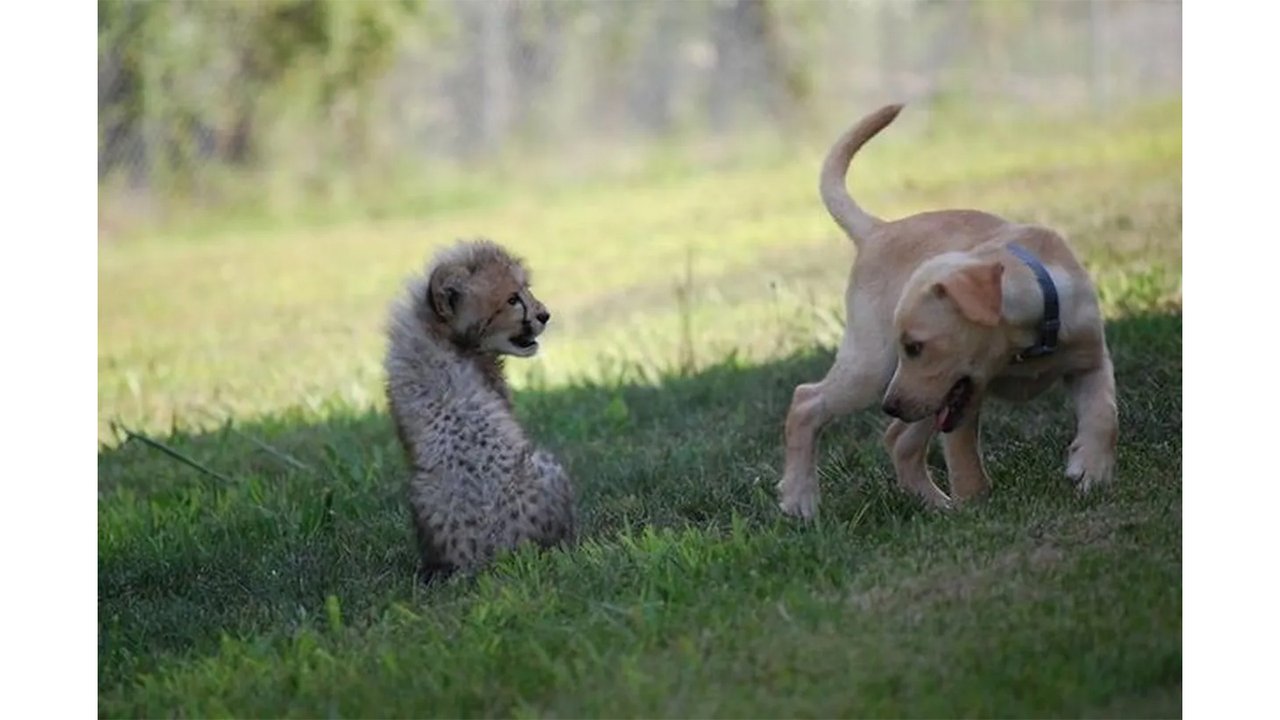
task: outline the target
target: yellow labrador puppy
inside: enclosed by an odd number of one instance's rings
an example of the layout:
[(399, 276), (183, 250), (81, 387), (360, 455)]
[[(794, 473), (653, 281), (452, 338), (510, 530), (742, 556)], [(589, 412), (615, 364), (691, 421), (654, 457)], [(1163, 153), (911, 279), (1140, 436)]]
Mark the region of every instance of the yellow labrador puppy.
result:
[[(1111, 478), (1115, 460), (1118, 424), (1113, 371), (1094, 285), (1061, 236), (1047, 228), (1014, 223), (984, 212), (963, 209), (926, 212), (890, 222), (874, 218), (859, 207), (845, 189), (845, 175), (856, 151), (897, 117), (902, 105), (891, 105), (870, 114), (842, 136), (829, 151), (821, 171), (820, 190), (826, 209), (855, 243), (857, 253), (846, 297), (846, 330), (833, 365), (822, 381), (796, 387), (785, 424), (786, 454), (784, 475), (777, 488), (783, 512), (808, 519), (816, 516), (820, 497), (815, 472), (815, 437), (829, 420), (879, 403), (894, 418), (883, 437), (901, 486), (939, 508), (980, 495), (990, 486), (980, 455), (979, 422), (981, 405), (987, 396), (1020, 401), (1034, 397), (1062, 379), (1074, 402), (1078, 428), (1068, 453), (1065, 473), (1084, 491)], [(951, 493), (948, 497), (932, 480), (925, 462), (929, 441), (941, 431)]]

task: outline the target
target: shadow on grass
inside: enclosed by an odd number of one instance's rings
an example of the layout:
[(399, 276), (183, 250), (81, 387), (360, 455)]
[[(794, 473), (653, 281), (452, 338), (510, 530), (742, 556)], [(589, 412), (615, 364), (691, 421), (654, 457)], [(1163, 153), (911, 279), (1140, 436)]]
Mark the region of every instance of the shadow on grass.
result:
[[(342, 597), (346, 624), (372, 621), (391, 604), (423, 592), (413, 582), (414, 559), (407, 516), (400, 497), (405, 468), (389, 422), (381, 412), (334, 416), (318, 424), (287, 415), (203, 434), (175, 434), (162, 441), (231, 480), (217, 480), (135, 441), (99, 454), (99, 692), (149, 671), (167, 654), (211, 652), (223, 634), (248, 638), (267, 627), (282, 632), (326, 622), (326, 597)], [(746, 366), (730, 361), (689, 376), (670, 376), (657, 387), (636, 384), (590, 385), (521, 392), (517, 409), (535, 438), (561, 455), (577, 483), (584, 535), (604, 542), (643, 525), (725, 532), (736, 519), (747, 527), (799, 534), (810, 531), (778, 516), (773, 490), (781, 465), (782, 422), (794, 385), (820, 378), (831, 362), (830, 352), (816, 351), (763, 365)], [(1075, 428), (1070, 406), (1060, 388), (1028, 405), (990, 407), (984, 425), (985, 458), (996, 489), (986, 507), (999, 510), (1033, 502), (1092, 503), (1141, 498), (1156, 491), (1180, 507), (1181, 461), (1181, 314), (1132, 315), (1109, 324), (1121, 407), (1119, 483), (1097, 495), (1080, 500), (1061, 477), (1064, 451)], [(906, 523), (931, 522), (936, 518), (894, 488), (890, 466), (879, 445), (883, 417), (870, 410), (832, 424), (822, 437), (823, 523), (847, 523), (856, 517), (858, 534), (889, 533)]]

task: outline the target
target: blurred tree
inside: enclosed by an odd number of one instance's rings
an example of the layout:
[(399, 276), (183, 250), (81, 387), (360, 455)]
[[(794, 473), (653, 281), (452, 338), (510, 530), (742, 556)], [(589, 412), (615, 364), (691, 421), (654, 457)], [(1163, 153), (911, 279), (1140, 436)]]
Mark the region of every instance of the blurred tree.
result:
[(731, 128), (744, 100), (752, 110), (779, 121), (791, 120), (808, 99), (811, 87), (803, 68), (789, 56), (784, 45), (782, 22), (776, 3), (762, 0), (734, 0), (715, 4), (711, 30), (715, 59), (715, 71), (712, 76), (708, 96), (709, 121), (714, 130), (723, 131)]
[(640, 131), (651, 136), (694, 136), (767, 127), (790, 139), (825, 130), (830, 119), (890, 98), (920, 101), (921, 110), (948, 106), (985, 108), (997, 101), (1068, 106), (1093, 100), (1101, 108), (1123, 99), (1177, 91), (1180, 86), (1180, 8), (1163, 0), (1057, 3), (998, 0), (886, 0), (836, 3), (775, 0), (627, 1), (563, 0), (98, 0), (99, 184), (147, 202), (158, 192), (203, 203), (240, 203), (277, 213), (319, 199), (328, 203), (380, 196), (433, 175), (437, 164), (549, 146), (559, 157), (581, 147), (581, 163), (594, 163), (595, 149)]
[(264, 134), (260, 125), (263, 106), (284, 101), (308, 103), (315, 119), (331, 123), (334, 109), (343, 103), (357, 109), (340, 123), (339, 137), (350, 151), (360, 149), (368, 129), (361, 110), (373, 84), (394, 59), (406, 19), (421, 10), (418, 0), (347, 2), (343, 0), (277, 0), (249, 3), (223, 3), (176, 0), (168, 2), (98, 0), (99, 54), (100, 176), (130, 153), (145, 153), (152, 170), (182, 171), (194, 154), (214, 153), (230, 163), (245, 164), (258, 158)]
[(642, 128), (652, 134), (659, 135), (671, 131), (674, 119), (673, 97), (679, 58), (679, 50), (684, 34), (685, 16), (690, 6), (682, 3), (663, 3), (658, 6), (651, 21), (654, 28), (645, 34), (632, 71), (634, 79), (629, 85), (628, 102), (631, 115)]

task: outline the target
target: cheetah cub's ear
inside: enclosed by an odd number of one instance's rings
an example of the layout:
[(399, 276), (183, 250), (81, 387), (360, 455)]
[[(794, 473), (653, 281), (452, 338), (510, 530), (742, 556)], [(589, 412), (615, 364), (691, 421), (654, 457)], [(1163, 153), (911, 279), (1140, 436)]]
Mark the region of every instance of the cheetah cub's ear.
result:
[(467, 279), (465, 269), (455, 265), (438, 267), (432, 274), (428, 283), (428, 301), (437, 314), (447, 320), (452, 320), (457, 314), (462, 294), (462, 289)]

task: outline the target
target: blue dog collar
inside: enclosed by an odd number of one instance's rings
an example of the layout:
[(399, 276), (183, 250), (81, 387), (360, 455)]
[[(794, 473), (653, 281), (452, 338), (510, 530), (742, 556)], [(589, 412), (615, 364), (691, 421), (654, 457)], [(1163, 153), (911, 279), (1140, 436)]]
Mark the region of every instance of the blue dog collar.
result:
[(1017, 353), (1012, 361), (1018, 363), (1052, 354), (1056, 350), (1060, 326), (1058, 293), (1049, 272), (1039, 260), (1029, 251), (1017, 243), (1012, 243), (1007, 246), (1008, 250), (1025, 263), (1034, 273), (1043, 296), (1044, 302), (1043, 317), (1038, 327), (1038, 336), (1036, 344)]

